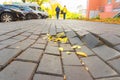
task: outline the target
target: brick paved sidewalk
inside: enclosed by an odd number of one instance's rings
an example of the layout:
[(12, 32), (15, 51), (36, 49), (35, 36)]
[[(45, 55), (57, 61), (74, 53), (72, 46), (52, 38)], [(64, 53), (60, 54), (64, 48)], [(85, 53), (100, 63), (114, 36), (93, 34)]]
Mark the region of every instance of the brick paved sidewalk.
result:
[[(119, 25), (118, 25), (99, 23), (81, 21), (71, 20), (53, 20), (47, 19), (49, 20), (35, 20), (6, 23), (0, 23), (0, 80), (120, 80), (120, 29)], [(52, 34), (50, 35), (55, 35), (61, 32), (65, 32), (66, 36), (68, 37), (69, 41), (68, 43), (57, 43), (43, 39), (45, 38), (47, 33)], [(85, 52), (88, 56), (89, 57), (83, 57), (75, 54), (79, 51)], [(80, 45), (82, 49), (74, 49), (70, 48), (74, 45)], [(59, 51), (58, 47), (63, 47), (65, 51)], [(71, 52), (71, 54), (66, 54), (67, 51)]]

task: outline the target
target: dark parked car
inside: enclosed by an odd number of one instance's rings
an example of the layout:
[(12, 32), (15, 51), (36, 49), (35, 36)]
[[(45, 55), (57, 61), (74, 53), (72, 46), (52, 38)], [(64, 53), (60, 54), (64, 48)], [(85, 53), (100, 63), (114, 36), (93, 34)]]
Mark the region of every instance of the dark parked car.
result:
[(4, 22), (8, 22), (19, 19), (23, 19), (24, 17), (24, 13), (20, 10), (16, 9), (8, 8), (3, 5), (0, 5), (0, 21)]
[(29, 20), (30, 19), (38, 19), (39, 17), (39, 15), (35, 13), (32, 9), (26, 6), (18, 5), (6, 5), (4, 6), (13, 8), (15, 7), (18, 8), (22, 11), (23, 11), (23, 12), (25, 15), (25, 19)]
[(41, 18), (43, 19), (48, 18), (48, 13), (40, 9), (42, 8), (36, 3), (23, 3), (22, 5), (28, 6), (29, 7), (33, 9), (35, 13), (36, 12), (40, 17)]

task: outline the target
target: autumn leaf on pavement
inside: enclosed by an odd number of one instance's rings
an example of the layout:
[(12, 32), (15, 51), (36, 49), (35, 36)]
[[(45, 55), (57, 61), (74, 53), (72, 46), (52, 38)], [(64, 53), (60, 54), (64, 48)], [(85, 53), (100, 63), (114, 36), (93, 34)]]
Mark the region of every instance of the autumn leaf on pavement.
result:
[(66, 80), (66, 75), (64, 75), (64, 80)]
[(83, 57), (87, 57), (88, 55), (86, 53), (82, 52), (76, 52), (76, 54), (82, 56)]
[(72, 53), (68, 51), (66, 53), (69, 55)]
[(78, 45), (75, 45), (70, 48), (76, 49), (77, 48), (78, 49), (82, 47)]
[(59, 47), (59, 51), (63, 51), (64, 49), (65, 48)]

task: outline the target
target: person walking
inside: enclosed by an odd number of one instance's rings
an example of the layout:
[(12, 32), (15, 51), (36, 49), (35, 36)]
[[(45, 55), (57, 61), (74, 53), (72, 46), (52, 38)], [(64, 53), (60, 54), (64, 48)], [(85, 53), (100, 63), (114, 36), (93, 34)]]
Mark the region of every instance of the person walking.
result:
[(60, 9), (58, 5), (55, 10), (56, 11), (56, 15), (57, 19), (59, 19), (59, 15)]
[(64, 5), (63, 10), (63, 19), (66, 19), (66, 15), (67, 11), (66, 5)]

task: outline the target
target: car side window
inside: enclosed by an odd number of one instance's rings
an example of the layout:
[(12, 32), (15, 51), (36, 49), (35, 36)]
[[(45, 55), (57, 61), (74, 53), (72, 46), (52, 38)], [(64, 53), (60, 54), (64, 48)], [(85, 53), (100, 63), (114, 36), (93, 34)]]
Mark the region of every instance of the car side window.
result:
[(28, 6), (34, 10), (35, 10), (37, 9), (33, 6)]
[(2, 8), (1, 4), (0, 7), (1, 8)]
[(2, 8), (2, 6), (0, 6), (0, 11)]

